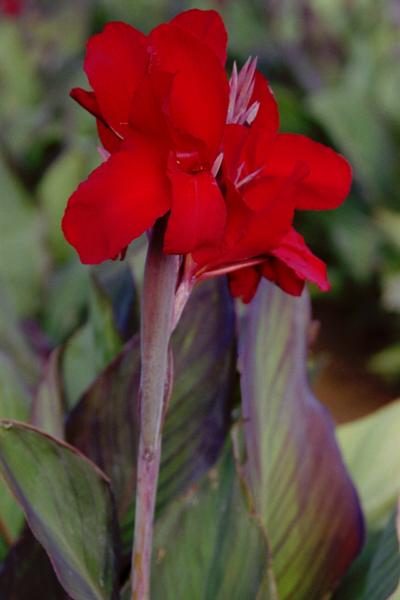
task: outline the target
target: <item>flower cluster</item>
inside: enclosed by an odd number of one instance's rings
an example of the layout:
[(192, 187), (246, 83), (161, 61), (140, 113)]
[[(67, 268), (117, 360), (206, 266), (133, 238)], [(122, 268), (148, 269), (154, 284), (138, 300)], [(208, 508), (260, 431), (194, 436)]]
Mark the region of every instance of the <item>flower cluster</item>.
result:
[(269, 279), (291, 294), (300, 295), (305, 279), (314, 282), (323, 290), (329, 289), (324, 263), (312, 254), (292, 225), (296, 210), (332, 209), (338, 207), (348, 194), (351, 182), (351, 170), (345, 159), (330, 149), (301, 135), (280, 133), (278, 108), (267, 81), (256, 68), (256, 60), (249, 59), (238, 73), (235, 64), (229, 81), (225, 71), (227, 36), (222, 20), (215, 11), (189, 10), (152, 30), (148, 36), (122, 22), (112, 22), (88, 41), (84, 68), (93, 92), (77, 88), (71, 91), (71, 96), (96, 117), (104, 161), (71, 196), (63, 220), (65, 238), (75, 247), (83, 263), (96, 263), (123, 255), (128, 245), (152, 226), (159, 217), (167, 216), (164, 244), (164, 253), (184, 255), (186, 273), (197, 279), (227, 272), (232, 293), (247, 302), (253, 297), (261, 277)]

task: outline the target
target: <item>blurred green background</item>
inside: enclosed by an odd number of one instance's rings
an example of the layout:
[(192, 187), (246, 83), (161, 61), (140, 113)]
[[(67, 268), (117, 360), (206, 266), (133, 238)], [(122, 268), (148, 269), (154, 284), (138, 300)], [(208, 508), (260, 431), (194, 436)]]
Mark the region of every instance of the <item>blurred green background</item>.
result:
[[(328, 263), (333, 290), (325, 296), (313, 292), (315, 318), (322, 324), (314, 346), (315, 384), (319, 397), (331, 407), (339, 422), (364, 413), (400, 394), (400, 2), (396, 0), (231, 0), (208, 2), (181, 2), (174, 0), (0, 0), (0, 364), (24, 374), (24, 386), (36, 380), (34, 372), (54, 347), (72, 339), (79, 357), (89, 346), (80, 328), (94, 304), (89, 270), (80, 265), (72, 249), (64, 242), (59, 224), (69, 194), (100, 160), (96, 148), (97, 142), (94, 119), (68, 98), (69, 88), (79, 85), (87, 87), (82, 67), (86, 39), (110, 20), (122, 19), (145, 31), (187, 7), (216, 8), (224, 17), (230, 36), (229, 69), (234, 59), (241, 65), (249, 54), (259, 56), (259, 66), (269, 78), (280, 105), (282, 130), (303, 133), (336, 148), (350, 159), (354, 169), (354, 186), (350, 197), (343, 207), (332, 213), (300, 214), (298, 226), (315, 252)], [(81, 390), (90, 379), (90, 369), (83, 362), (76, 386)]]

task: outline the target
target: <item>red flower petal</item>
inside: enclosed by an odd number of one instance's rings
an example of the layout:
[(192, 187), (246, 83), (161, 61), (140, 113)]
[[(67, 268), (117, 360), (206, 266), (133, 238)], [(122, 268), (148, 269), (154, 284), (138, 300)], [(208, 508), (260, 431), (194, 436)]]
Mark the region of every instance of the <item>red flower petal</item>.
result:
[(252, 105), (255, 101), (259, 102), (259, 107), (255, 121), (253, 122), (253, 126), (262, 127), (268, 136), (272, 136), (278, 132), (280, 124), (279, 111), (276, 100), (267, 80), (260, 71), (256, 71), (254, 82), (255, 82), (253, 94), (249, 105)]
[(228, 266), (241, 261), (261, 256), (268, 253), (279, 244), (281, 240), (290, 229), (293, 221), (294, 207), (290, 200), (286, 202), (276, 199), (270, 202), (266, 208), (256, 213), (247, 206), (239, 192), (227, 181), (226, 186), (226, 192), (225, 196), (228, 213), (226, 229), (222, 240), (213, 246), (206, 246), (193, 253), (193, 259), (200, 267), (207, 266), (206, 271), (211, 271), (224, 265)]
[(227, 33), (223, 22), (219, 14), (213, 10), (205, 10), (193, 9), (184, 12), (176, 16), (170, 23), (178, 26), (195, 36), (205, 44), (209, 46), (217, 56), (223, 66), (225, 65), (227, 54)]
[(291, 269), (294, 274), (302, 280), (306, 280), (316, 284), (322, 291), (329, 291), (330, 285), (327, 276), (327, 269), (325, 263), (313, 254), (307, 246), (302, 236), (292, 228), (291, 230), (282, 240), (278, 248), (272, 251), (272, 254), (281, 262)]
[(302, 135), (288, 134), (280, 134), (276, 138), (265, 163), (266, 168), (265, 172), (271, 179), (288, 177), (297, 169), (306, 169), (306, 175), (298, 185), (296, 191), (296, 208), (306, 210), (336, 209), (346, 198), (350, 189), (352, 176), (350, 164), (343, 157), (324, 145), (317, 143)]
[(300, 296), (304, 288), (305, 283), (304, 279), (298, 277), (294, 271), (283, 262), (280, 261), (273, 258), (268, 258), (263, 264), (261, 268), (261, 272), (264, 277), (279, 286), (282, 290), (291, 295), (296, 296)]
[(224, 135), (223, 146), (224, 155), (223, 158), (223, 169), (225, 176), (229, 178), (231, 182), (235, 183), (240, 169), (246, 172), (240, 174), (245, 176), (251, 169), (251, 164), (249, 167), (245, 150), (248, 148), (247, 142), (251, 129), (242, 125), (236, 124), (228, 124), (225, 129)]
[(198, 39), (181, 28), (172, 24), (161, 25), (152, 31), (150, 35), (150, 42), (152, 53), (152, 69), (159, 69), (175, 75), (173, 79), (169, 101), (166, 110), (173, 126), (179, 131), (200, 140), (205, 143), (207, 152), (203, 158), (211, 166), (220, 148), (227, 113), (229, 89), (225, 72), (214, 53)]
[(97, 128), (99, 137), (102, 144), (105, 149), (111, 154), (121, 149), (123, 142), (112, 130), (105, 126), (103, 122), (97, 119)]
[(71, 89), (70, 93), (70, 97), (76, 101), (77, 103), (94, 116), (101, 119), (101, 112), (94, 92), (88, 91), (78, 87)]
[(23, 13), (24, 9), (24, 2), (21, 0), (0, 0), (0, 11), (4, 12), (4, 14), (10, 17), (17, 17)]
[(304, 172), (299, 165), (290, 176), (283, 178), (266, 177), (255, 180), (243, 188), (243, 198), (247, 205), (254, 211), (258, 212), (265, 209), (271, 203), (288, 204), (295, 206), (299, 184), (304, 177)]
[(121, 22), (113, 22), (106, 25), (102, 33), (92, 36), (88, 42), (84, 66), (88, 79), (94, 91), (103, 116), (109, 125), (116, 131), (123, 135), (126, 126), (128, 122), (133, 98), (136, 91), (146, 72), (148, 65), (147, 39), (145, 35), (131, 26)]
[(168, 122), (165, 112), (165, 107), (168, 105), (174, 76), (168, 73), (153, 68), (151, 72), (142, 82), (138, 88), (132, 103), (129, 122), (131, 126), (140, 131), (153, 133), (155, 135), (160, 135), (169, 136)]
[(170, 197), (168, 180), (164, 175), (165, 167), (162, 163), (163, 151), (152, 141), (136, 139), (133, 150), (117, 152), (91, 174), (86, 181), (81, 184), (70, 198), (63, 219), (62, 226), (65, 237), (76, 249), (83, 263), (94, 264), (116, 257), (135, 238), (151, 227), (156, 219), (166, 213), (170, 207)]
[(121, 139), (109, 128), (102, 115), (94, 92), (87, 91), (81, 88), (73, 88), (70, 92), (70, 96), (87, 111), (96, 117), (99, 137), (104, 147), (108, 152), (112, 153), (118, 150), (121, 144)]
[(232, 296), (240, 298), (246, 304), (250, 302), (256, 293), (258, 285), (261, 279), (261, 274), (259, 269), (255, 267), (245, 267), (247, 268), (239, 269), (229, 274), (228, 278), (229, 286)]
[(258, 256), (266, 253), (279, 244), (283, 236), (289, 231), (293, 221), (294, 211), (294, 207), (290, 200), (284, 201), (280, 197), (269, 203), (262, 211), (253, 214), (248, 220), (245, 232), (240, 240), (237, 241), (235, 245), (229, 253), (230, 260), (240, 260)]
[(226, 210), (224, 200), (214, 178), (207, 172), (190, 175), (176, 169), (168, 173), (172, 184), (172, 208), (165, 236), (164, 245), (165, 252), (171, 254), (186, 254), (204, 245), (214, 243), (222, 237), (226, 219)]

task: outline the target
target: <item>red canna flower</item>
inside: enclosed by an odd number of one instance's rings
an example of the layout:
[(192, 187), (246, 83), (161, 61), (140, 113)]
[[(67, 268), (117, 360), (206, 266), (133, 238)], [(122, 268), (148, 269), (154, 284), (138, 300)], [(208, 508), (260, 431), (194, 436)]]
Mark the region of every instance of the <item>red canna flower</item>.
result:
[(264, 77), (255, 70), (256, 64), (255, 60), (247, 62), (239, 74), (233, 70), (228, 118), (224, 139), (224, 154), (221, 179), (228, 208), (227, 224), (223, 236), (216, 245), (193, 252), (193, 258), (199, 268), (197, 277), (204, 278), (224, 272), (229, 274), (231, 293), (249, 303), (254, 295), (261, 277), (266, 277), (291, 294), (300, 296), (306, 280), (313, 282), (323, 291), (329, 289), (325, 265), (307, 247), (303, 239), (291, 226), (295, 209), (332, 209), (340, 205), (348, 194), (351, 182), (351, 170), (345, 159), (326, 147), (303, 136), (279, 133), (279, 114), (275, 100)]
[(184, 255), (184, 283), (190, 286), (194, 281), (228, 272), (232, 294), (248, 302), (253, 297), (261, 276), (270, 279), (289, 293), (299, 295), (306, 280), (314, 282), (323, 290), (329, 289), (325, 265), (310, 252), (303, 239), (292, 227), (295, 210), (316, 210), (336, 208), (343, 202), (350, 188), (351, 170), (345, 159), (328, 148), (303, 136), (279, 133), (279, 114), (276, 102), (265, 78), (256, 69), (256, 60), (249, 59), (239, 73), (234, 65), (229, 83), (225, 73), (227, 37), (223, 23), (216, 11), (185, 11), (169, 23), (158, 26), (147, 36), (123, 23), (109, 23), (103, 32), (89, 39), (84, 68), (94, 92), (72, 89), (71, 96), (96, 117), (105, 160), (71, 196), (63, 220), (63, 231), (68, 241), (77, 249), (83, 263), (97, 263), (123, 254), (130, 242), (151, 227), (164, 214), (168, 218), (164, 241), (165, 253)]
[(124, 23), (110, 23), (103, 32), (89, 40), (85, 62), (85, 70), (94, 93), (75, 88), (70, 94), (97, 118), (100, 138), (105, 148), (112, 155), (78, 189), (70, 199), (63, 221), (63, 230), (67, 239), (78, 251), (82, 262), (95, 263), (117, 256), (132, 240), (154, 224), (156, 219), (170, 211), (164, 249), (169, 253), (187, 254), (203, 244), (215, 242), (222, 234), (226, 219), (225, 201), (214, 177), (214, 164), (220, 152), (228, 105), (229, 89), (224, 69), (226, 50), (226, 35), (222, 22), (214, 11), (194, 11), (185, 12), (168, 24), (157, 27), (147, 37)]
[(23, 11), (24, 6), (23, 5), (23, 0), (0, 0), (0, 12), (3, 12), (7, 16), (14, 18), (19, 16)]

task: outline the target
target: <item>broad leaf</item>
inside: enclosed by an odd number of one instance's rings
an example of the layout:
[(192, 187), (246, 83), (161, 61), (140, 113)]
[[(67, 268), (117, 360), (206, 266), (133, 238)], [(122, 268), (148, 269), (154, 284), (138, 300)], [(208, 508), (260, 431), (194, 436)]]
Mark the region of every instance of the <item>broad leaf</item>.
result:
[(230, 415), (233, 403), (233, 391), (235, 379), (235, 357), (234, 318), (232, 301), (224, 279), (200, 284), (191, 297), (172, 340), (174, 363), (174, 380), (172, 394), (163, 431), (162, 461), (157, 502), (159, 509), (166, 504), (170, 498), (179, 493), (204, 473), (216, 460), (224, 444), (230, 423)]
[(90, 323), (87, 323), (73, 334), (69, 339), (65, 346), (63, 354), (63, 377), (66, 400), (68, 408), (71, 409), (77, 404), (84, 393), (90, 386), (99, 374), (99, 371), (94, 351), (94, 341), (93, 330)]
[[(178, 598), (194, 600), (241, 600), (259, 597), (267, 599), (274, 598), (263, 588), (268, 571), (268, 556), (267, 543), (257, 519), (246, 505), (229, 447), (221, 460), (206, 476), (183, 497), (174, 502), (156, 524), (154, 544), (152, 581), (152, 599), (157, 600), (174, 600)], [(265, 592), (258, 596), (262, 588)]]
[[(31, 395), (21, 382), (17, 372), (13, 364), (10, 359), (0, 352), (0, 418), (17, 419), (23, 421), (28, 420), (31, 401)], [(0, 478), (0, 563), (2, 558), (6, 553), (7, 549), (17, 538), (22, 528), (24, 519), (23, 513), (9, 491), (5, 483)]]
[(28, 421), (30, 411), (32, 398), (28, 389), (21, 380), (18, 372), (12, 360), (5, 354), (0, 351), (0, 418), (8, 418), (23, 421)]
[(115, 518), (109, 482), (98, 468), (71, 447), (25, 424), (2, 420), (0, 424), (0, 473), (23, 509), (32, 532), (46, 550), (59, 579), (67, 593), (75, 600), (108, 600), (117, 598), (117, 569), (115, 535)]
[(1, 83), (0, 106), (0, 121), (2, 141), (6, 143), (8, 147), (13, 153), (26, 152), (27, 147), (32, 141), (32, 131), (34, 118), (38, 119), (38, 115), (33, 114), (40, 100), (41, 90), (41, 85), (38, 73), (35, 70), (35, 58), (31, 46), (33, 41), (26, 40), (22, 27), (17, 26), (2, 15), (0, 22), (0, 63)]
[(67, 404), (71, 408), (77, 403), (83, 394), (112, 360), (116, 357), (122, 349), (122, 338), (117, 328), (111, 299), (93, 276), (90, 283), (88, 299), (89, 303), (89, 320), (67, 341), (63, 355), (64, 377)]
[(367, 578), (382, 535), (382, 531), (393, 512), (400, 490), (399, 478), (400, 462), (398, 447), (400, 432), (400, 401), (396, 401), (370, 415), (341, 426), (337, 429), (339, 442), (345, 462), (357, 487), (369, 529), (365, 547), (341, 583), (335, 595), (335, 600), (354, 600), (360, 598), (365, 587)]
[[(185, 489), (205, 472), (215, 461), (224, 443), (228, 430), (234, 372), (233, 352), (234, 336), (234, 323), (231, 302), (224, 281), (203, 283), (195, 291), (186, 308), (173, 340), (174, 358), (174, 387), (164, 427), (162, 462), (158, 498), (158, 511), (167, 504), (171, 498)], [(116, 497), (119, 517), (123, 528), (126, 549), (130, 550), (133, 515), (133, 503), (135, 484), (136, 452), (138, 440), (138, 416), (137, 395), (140, 373), (140, 356), (139, 339), (135, 337), (118, 357), (102, 374), (84, 396), (73, 412), (67, 424), (67, 439), (98, 464), (110, 476)]]
[(39, 211), (32, 206), (24, 191), (7, 166), (0, 155), (1, 207), (0, 234), (0, 281), (1, 287), (6, 286), (13, 306), (19, 316), (27, 317), (40, 307), (41, 292), (46, 263), (46, 259), (42, 237)]
[(62, 262), (71, 256), (74, 251), (72, 247), (67, 243), (62, 233), (60, 225), (68, 197), (85, 177), (90, 169), (88, 153), (76, 146), (65, 151), (54, 161), (51, 164), (44, 174), (38, 187), (38, 195), (46, 221), (47, 231), (47, 238), (53, 255), (56, 260)]
[(384, 189), (393, 178), (395, 171), (395, 158), (396, 154), (393, 136), (368, 92), (371, 82), (375, 80), (376, 75), (372, 70), (374, 59), (368, 46), (364, 45), (361, 53), (359, 43), (354, 48), (353, 55), (348, 63), (342, 82), (339, 86), (326, 88), (312, 96), (309, 102), (311, 110), (315, 116), (329, 132), (340, 148), (345, 150), (346, 156), (350, 159), (367, 190), (370, 200), (379, 199), (380, 189)]
[(327, 412), (312, 394), (308, 384), (306, 370), (308, 330), (310, 321), (309, 299), (305, 292), (301, 298), (291, 297), (269, 283), (262, 282), (241, 330), (239, 348), (245, 443), (247, 459), (244, 469), (256, 511), (264, 524), (272, 555), (272, 569), (280, 599), (318, 600), (334, 588), (360, 549), (363, 538), (362, 516), (355, 490), (343, 464), (335, 439), (333, 423)]
[(122, 340), (117, 328), (111, 299), (104, 290), (96, 279), (92, 276), (89, 299), (89, 324), (93, 333), (93, 355), (95, 359), (96, 369), (99, 373), (115, 358), (122, 349)]
[(70, 596), (65, 592), (58, 580), (47, 554), (34, 537), (28, 527), (8, 554), (0, 569), (0, 587), (2, 600), (21, 600), (25, 598), (32, 600), (70, 600)]
[(400, 549), (399, 545), (400, 539), (400, 503), (398, 508), (392, 515), (387, 526), (383, 532), (376, 552), (373, 558), (367, 577), (366, 585), (362, 600), (399, 600), (400, 596)]
[(387, 521), (394, 508), (400, 493), (400, 455), (399, 450), (400, 428), (400, 401), (397, 401), (363, 418), (338, 427), (338, 438), (345, 462), (357, 487), (368, 525), (371, 529), (381, 528)]
[(21, 328), (15, 311), (10, 298), (6, 295), (4, 290), (0, 288), (0, 352), (6, 353), (12, 360), (25, 383), (30, 386), (35, 386), (38, 380), (40, 371), (39, 362), (33, 351), (29, 346)]
[(115, 261), (113, 262), (107, 262), (97, 266), (93, 267), (92, 272), (93, 277), (97, 285), (110, 302), (112, 308), (115, 325), (120, 335), (124, 341), (128, 341), (139, 329), (139, 316), (137, 292), (135, 284), (130, 267), (126, 261)]
[(62, 349), (58, 347), (50, 354), (43, 377), (36, 393), (32, 406), (30, 421), (34, 426), (60, 439), (64, 439), (64, 401), (60, 371), (61, 369), (60, 361), (62, 353)]
[(43, 301), (43, 325), (47, 335), (51, 338), (55, 345), (62, 344), (76, 329), (82, 322), (83, 315), (87, 309), (87, 304), (89, 296), (90, 276), (89, 270), (78, 262), (78, 259), (73, 259), (68, 263), (59, 268), (50, 278), (48, 291)]

